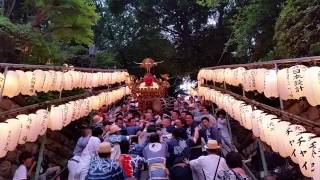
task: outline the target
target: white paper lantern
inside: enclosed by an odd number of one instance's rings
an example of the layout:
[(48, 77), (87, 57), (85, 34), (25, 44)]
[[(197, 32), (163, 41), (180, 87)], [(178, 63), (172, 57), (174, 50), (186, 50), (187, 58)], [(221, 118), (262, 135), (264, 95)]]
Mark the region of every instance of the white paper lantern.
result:
[(36, 78), (35, 81), (34, 88), (36, 92), (42, 92), (43, 90), (43, 88), (46, 76), (45, 72), (41, 70), (36, 70), (32, 72), (34, 73)]
[(277, 134), (277, 130), (279, 126), (279, 123), (282, 121), (279, 119), (271, 119), (270, 123), (268, 125), (268, 137), (270, 141), (270, 146), (271, 146), (273, 151), (275, 152), (279, 152), (279, 148), (280, 150), (278, 143), (278, 138), (280, 138)]
[(73, 88), (73, 83), (74, 85), (72, 73), (69, 71), (70, 72), (65, 72), (64, 74), (63, 85), (63, 89), (66, 90), (72, 90)]
[(63, 110), (61, 108), (52, 106), (49, 114), (48, 128), (50, 128), (52, 130), (61, 130), (63, 127)]
[(252, 125), (252, 130), (255, 137), (259, 137), (259, 131), (258, 118), (260, 118), (263, 112), (264, 111), (258, 110), (253, 110), (251, 115)]
[(289, 70), (290, 69), (286, 68), (278, 71), (277, 76), (278, 85), (279, 95), (281, 99), (285, 100), (292, 99), (294, 98), (292, 94), (292, 92), (290, 88), (289, 79)]
[(256, 72), (255, 71), (256, 76), (255, 77), (255, 83), (256, 89), (259, 93), (263, 93), (265, 89), (265, 73), (267, 70), (262, 68), (261, 69), (257, 69), (255, 70)]
[(265, 72), (264, 85), (264, 92), (265, 96), (269, 98), (272, 97), (278, 97), (278, 93), (277, 80), (277, 71), (275, 70), (268, 70)]
[(38, 116), (37, 114), (30, 114), (28, 115), (32, 122), (31, 123), (30, 127), (30, 131), (27, 137), (27, 141), (30, 142), (35, 142), (40, 134), (41, 130), (41, 125), (42, 121)]
[(23, 77), (24, 75), (23, 80), (22, 78), (21, 80), (19, 76), (19, 81), (21, 82), (21, 94), (25, 95), (29, 95), (30, 96), (35, 95), (35, 85), (36, 77), (34, 73), (30, 71), (26, 71), (28, 72), (24, 72)]
[(63, 89), (64, 73), (62, 72), (57, 72), (59, 71), (55, 72), (55, 76), (56, 76), (53, 86), (53, 90), (55, 91), (59, 91), (59, 92), (63, 90)]
[(299, 125), (290, 125), (287, 129), (286, 134), (288, 138), (287, 139), (284, 143), (286, 144), (286, 151), (285, 156), (291, 156), (294, 149), (294, 144), (296, 140), (297, 135), (301, 134), (301, 133), (306, 131), (306, 130), (303, 126)]
[(320, 138), (318, 137), (313, 139), (312, 138), (313, 143), (311, 147), (309, 148), (312, 148), (312, 153), (307, 154), (309, 155), (308, 159), (311, 159), (311, 166), (310, 164), (312, 176), (313, 180), (320, 180)]
[(307, 143), (307, 141), (310, 141), (312, 137), (315, 137), (315, 135), (311, 133), (301, 133), (291, 139), (289, 140), (291, 140), (290, 144), (292, 145), (291, 148), (292, 150), (290, 154), (290, 157), (292, 161), (298, 164), (299, 162), (299, 157), (301, 161), (303, 158), (306, 152), (302, 152), (302, 154), (301, 155), (301, 151)]
[(43, 92), (47, 93), (48, 92), (53, 89), (52, 88), (52, 87), (54, 75), (52, 72), (53, 71), (45, 71), (45, 77), (46, 75), (43, 87)]
[(39, 135), (44, 135), (47, 129), (49, 120), (49, 111), (48, 111), (44, 109), (39, 109), (41, 110), (37, 110), (36, 113), (38, 117), (40, 120), (40, 125), (39, 123), (40, 129)]
[(0, 123), (0, 139), (1, 137), (0, 146), (0, 158), (4, 157), (5, 156), (7, 152), (6, 150), (8, 147), (8, 142), (9, 138), (8, 140), (9, 134), (9, 127), (8, 123)]
[(312, 155), (313, 149), (312, 147), (317, 138), (315, 138), (315, 135), (310, 133), (303, 133), (298, 140), (298, 143), (295, 144), (295, 152), (294, 152), (297, 157), (300, 169), (303, 175), (307, 177), (312, 177), (313, 161)]
[[(271, 146), (271, 136), (269, 131), (270, 131), (272, 127), (275, 122), (275, 120), (273, 120), (278, 118), (274, 115), (268, 114), (263, 117), (262, 127), (261, 125), (262, 128), (263, 136), (260, 136), (262, 141), (266, 142), (267, 144)], [(271, 128), (268, 127), (272, 126), (271, 127)]]
[[(14, 71), (7, 71), (6, 77), (4, 85), (3, 94), (3, 96), (7, 96), (7, 97), (11, 98), (15, 96), (19, 95), (20, 91), (20, 84), (18, 74)], [(0, 74), (0, 83), (3, 84), (4, 80), (4, 78), (3, 74)]]
[(10, 141), (7, 148), (7, 151), (11, 151), (15, 150), (18, 144), (20, 132), (21, 130), (21, 122), (17, 119), (9, 119), (5, 121), (7, 122), (5, 123), (8, 123), (9, 129), (11, 135), (10, 136)]
[(289, 70), (289, 80), (290, 88), (292, 92), (292, 94), (295, 99), (299, 99), (299, 98), (304, 96), (303, 92), (305, 87), (304, 86), (303, 82), (304, 80), (304, 74), (307, 69), (307, 67), (302, 65), (295, 65), (297, 66), (290, 67)]
[(291, 124), (291, 123), (286, 121), (282, 121), (278, 123), (278, 128), (276, 130), (276, 136), (280, 138), (277, 139), (277, 143), (279, 148), (279, 154), (283, 157), (285, 158), (288, 157), (287, 150), (287, 144), (289, 143), (286, 143), (288, 140), (287, 130)]
[(255, 80), (256, 72), (255, 70), (246, 70), (242, 77), (243, 77), (242, 84), (245, 91), (252, 91), (256, 90), (255, 84)]
[(62, 111), (62, 126), (64, 127), (68, 125), (71, 121), (69, 121), (69, 119), (71, 120), (71, 118), (68, 118), (69, 112), (68, 114), (69, 108), (70, 107), (66, 105), (68, 104), (61, 104), (63, 105), (59, 105), (58, 108), (60, 108)]
[(19, 138), (19, 142), (17, 143), (21, 144), (25, 144), (28, 139), (28, 133), (29, 135), (32, 120), (30, 119), (28, 115), (22, 114), (20, 116), (19, 114), (16, 118), (20, 121), (21, 125), (21, 129)]
[(318, 93), (320, 89), (320, 80), (319, 82), (320, 76), (319, 78), (320, 71), (320, 67), (309, 67), (305, 72), (304, 81), (303, 79), (303, 84), (305, 88), (303, 90), (305, 91), (303, 92), (307, 99), (310, 105), (314, 106), (319, 105), (320, 105), (320, 97), (318, 94)]

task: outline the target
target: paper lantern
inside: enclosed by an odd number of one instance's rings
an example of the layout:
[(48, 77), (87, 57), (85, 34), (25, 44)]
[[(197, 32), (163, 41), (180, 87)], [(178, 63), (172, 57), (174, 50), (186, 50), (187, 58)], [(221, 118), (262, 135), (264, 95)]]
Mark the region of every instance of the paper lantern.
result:
[(261, 68), (263, 69), (258, 69), (254, 70), (257, 72), (255, 72), (256, 76), (255, 77), (255, 83), (256, 89), (259, 93), (263, 93), (265, 89), (265, 72), (268, 70)]
[(289, 71), (289, 83), (292, 94), (295, 99), (299, 99), (299, 98), (304, 96), (303, 92), (305, 87), (303, 83), (304, 79), (304, 74), (307, 69), (307, 67), (303, 65), (295, 65), (297, 66), (290, 67), (288, 73)]
[(305, 72), (305, 73), (303, 81), (304, 89), (303, 88), (304, 93), (310, 105), (314, 106), (319, 105), (320, 105), (320, 97), (318, 94), (318, 93), (320, 89), (320, 80), (319, 82), (320, 76), (319, 78), (320, 71), (320, 67), (309, 67)]
[(36, 92), (42, 92), (43, 90), (43, 88), (46, 76), (45, 72), (41, 70), (36, 70), (32, 72), (34, 73), (36, 78), (35, 81), (34, 88)]
[(93, 87), (93, 74), (91, 73), (86, 73), (87, 78), (86, 79), (86, 87), (89, 88)]
[(242, 77), (243, 77), (242, 84), (245, 91), (252, 91), (256, 90), (255, 83), (255, 78), (256, 74), (255, 70), (246, 70)]
[(286, 146), (286, 151), (285, 156), (291, 156), (294, 149), (294, 144), (296, 140), (296, 137), (303, 132), (307, 131), (306, 130), (303, 126), (299, 125), (291, 125), (287, 128), (286, 132), (287, 138), (285, 142), (284, 142)]
[(60, 91), (58, 92), (62, 91), (63, 88), (64, 74), (63, 72), (57, 72), (59, 71), (55, 72), (55, 78), (53, 82), (53, 88), (52, 90), (56, 91)]
[(8, 143), (9, 138), (8, 140), (9, 134), (9, 127), (8, 123), (0, 123), (0, 139), (1, 137), (0, 146), (0, 158), (1, 158), (5, 156), (7, 152), (6, 149), (8, 149), (8, 145), (9, 141)]
[(39, 135), (44, 135), (47, 129), (49, 120), (49, 111), (48, 111), (44, 109), (39, 109), (41, 110), (37, 110), (36, 113), (38, 117), (40, 120), (40, 125), (39, 123), (40, 129)]
[[(3, 96), (7, 96), (7, 97), (11, 98), (15, 96), (19, 95), (20, 91), (20, 84), (18, 74), (14, 71), (7, 71), (6, 77), (4, 85), (3, 94)], [(4, 77), (1, 73), (0, 75), (0, 82), (3, 82), (1, 83), (2, 85), (4, 81)]]
[(243, 126), (247, 129), (251, 130), (252, 128), (252, 123), (251, 119), (252, 113), (252, 107), (249, 105), (245, 105), (247, 106), (243, 106), (242, 116), (241, 120), (242, 119)]
[(272, 126), (274, 123), (274, 119), (278, 119), (277, 118), (275, 115), (267, 114), (265, 115), (264, 115), (262, 124), (261, 128), (262, 126), (262, 134), (263, 134), (262, 136), (260, 135), (261, 140), (265, 142), (269, 145), (271, 146), (271, 138), (269, 130), (270, 132), (270, 125)]
[(45, 75), (46, 75), (43, 87), (43, 92), (47, 93), (48, 92), (51, 90), (52, 90), (52, 86), (54, 77), (54, 73), (51, 72), (53, 71), (45, 71)]
[(280, 155), (285, 158), (288, 157), (287, 150), (287, 143), (284, 142), (289, 140), (288, 139), (287, 130), (291, 124), (291, 123), (286, 121), (282, 121), (278, 123), (278, 126), (276, 130), (277, 142), (279, 148), (278, 149)]
[(30, 132), (28, 133), (27, 140), (29, 142), (35, 142), (40, 134), (41, 130), (41, 124), (42, 120), (37, 116), (39, 115), (33, 114), (28, 114), (29, 118), (31, 118)]
[[(313, 161), (312, 154), (314, 149), (312, 147), (315, 145), (316, 141), (315, 135), (311, 133), (303, 133), (299, 138), (297, 143), (295, 145), (295, 149), (294, 154), (298, 160), (299, 166), (301, 171), (304, 176), (308, 177), (312, 177)], [(293, 155), (292, 153), (291, 158)]]
[(277, 74), (278, 88), (280, 98), (284, 100), (292, 99), (294, 98), (292, 94), (292, 92), (290, 88), (289, 81), (289, 69), (286, 68), (284, 69), (279, 70)]
[(19, 76), (19, 82), (20, 81), (22, 86), (21, 87), (21, 94), (24, 95), (28, 95), (30, 96), (35, 95), (35, 85), (36, 77), (34, 73), (30, 71), (26, 71), (28, 72), (24, 72), (23, 77), (24, 75), (23, 80), (22, 78), (21, 80)]
[[(6, 123), (8, 123), (10, 134), (10, 139), (9, 143), (7, 147), (7, 151), (11, 151), (15, 150), (18, 144), (20, 132), (21, 130), (21, 122), (17, 119), (10, 119), (6, 120)], [(1, 138), (3, 137), (1, 136), (0, 136)], [(1, 131), (0, 133), (1, 135)]]
[(253, 110), (251, 116), (252, 127), (252, 131), (255, 137), (259, 137), (259, 131), (258, 118), (260, 118), (263, 112), (264, 111), (258, 110)]
[(307, 141), (310, 141), (312, 137), (315, 137), (315, 135), (311, 133), (300, 133), (296, 136), (291, 138), (290, 141), (291, 149), (290, 157), (292, 161), (298, 164), (299, 162), (299, 157), (301, 161), (304, 157), (306, 152), (301, 152), (301, 151), (307, 143)]
[(70, 122), (69, 119), (72, 120), (70, 119), (72, 118), (68, 118), (69, 112), (68, 114), (69, 109), (67, 105), (68, 104), (61, 104), (63, 105), (59, 105), (58, 108), (60, 108), (62, 111), (62, 125), (63, 127), (67, 126)]
[(48, 128), (50, 128), (52, 130), (61, 130), (63, 127), (63, 112), (62, 108), (52, 106), (49, 114)]
[(264, 85), (264, 92), (265, 96), (269, 98), (272, 97), (278, 97), (278, 93), (277, 80), (277, 71), (275, 70), (268, 70), (265, 72)]
[(32, 122), (31, 118), (28, 117), (30, 116), (23, 114), (19, 115), (16, 118), (20, 121), (21, 125), (21, 129), (19, 138), (19, 142), (17, 143), (21, 144), (25, 144), (28, 139), (28, 135), (30, 131), (31, 123)]
[(308, 159), (311, 159), (310, 164), (311, 162), (310, 168), (311, 166), (312, 178), (315, 180), (320, 180), (320, 139), (318, 136), (317, 138), (313, 138), (312, 141), (313, 141), (310, 147), (312, 150), (312, 152), (307, 155), (309, 155)]
[(63, 79), (64, 77), (63, 82), (63, 89), (66, 90), (72, 90), (74, 82), (73, 84), (73, 77), (71, 73), (72, 72), (65, 72), (63, 76), (64, 76)]
[(279, 152), (278, 138), (281, 138), (277, 136), (277, 131), (280, 121), (281, 123), (281, 120), (276, 118), (277, 119), (271, 119), (270, 123), (268, 125), (268, 136), (270, 143), (270, 145), (273, 151), (275, 152)]

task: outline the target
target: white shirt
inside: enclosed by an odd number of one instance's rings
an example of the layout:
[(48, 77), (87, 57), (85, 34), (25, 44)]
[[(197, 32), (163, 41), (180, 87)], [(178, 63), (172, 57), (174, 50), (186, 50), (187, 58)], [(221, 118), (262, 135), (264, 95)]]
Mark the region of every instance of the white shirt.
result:
[(98, 146), (101, 142), (99, 138), (97, 137), (91, 136), (88, 142), (88, 143), (84, 149), (81, 154), (81, 156), (86, 156), (88, 155), (92, 157), (93, 156), (97, 154), (96, 151)]
[[(214, 178), (217, 166), (218, 166), (218, 167), (218, 171), (216, 172), (227, 170), (229, 169), (224, 158), (222, 157), (220, 158), (219, 167), (218, 165), (219, 157), (220, 156), (213, 154), (212, 154), (205, 156), (201, 156), (197, 159), (193, 160), (190, 161), (190, 165), (193, 172), (195, 171), (199, 176), (199, 180), (205, 179), (209, 180), (213, 180)], [(205, 174), (205, 178), (204, 176)]]
[(14, 174), (13, 180), (26, 180), (27, 178), (27, 170), (26, 166), (22, 164), (22, 165), (19, 166), (16, 170)]

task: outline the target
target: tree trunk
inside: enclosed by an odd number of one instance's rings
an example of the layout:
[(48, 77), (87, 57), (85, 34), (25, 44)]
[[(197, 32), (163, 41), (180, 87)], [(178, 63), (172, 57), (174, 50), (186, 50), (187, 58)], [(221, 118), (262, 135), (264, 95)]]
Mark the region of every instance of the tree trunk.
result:
[[(5, 14), (6, 17), (10, 18), (11, 15), (15, 6), (16, 2), (16, 0), (12, 0), (12, 2), (9, 8), (8, 9), (8, 10)], [(4, 1), (6, 0), (2, 0), (3, 5), (4, 5)], [(3, 7), (4, 9), (4, 6)]]

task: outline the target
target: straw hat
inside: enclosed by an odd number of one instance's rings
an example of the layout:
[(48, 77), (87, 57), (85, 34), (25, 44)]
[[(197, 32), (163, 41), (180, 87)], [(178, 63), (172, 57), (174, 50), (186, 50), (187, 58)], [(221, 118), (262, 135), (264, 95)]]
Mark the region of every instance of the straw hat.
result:
[(100, 153), (111, 153), (112, 149), (111, 144), (108, 142), (103, 142), (99, 144), (97, 148), (97, 152)]
[(109, 134), (113, 134), (121, 130), (121, 128), (117, 125), (113, 125), (110, 127)]
[(221, 148), (220, 147), (217, 141), (215, 140), (209, 140), (206, 146), (206, 149), (213, 150)]

